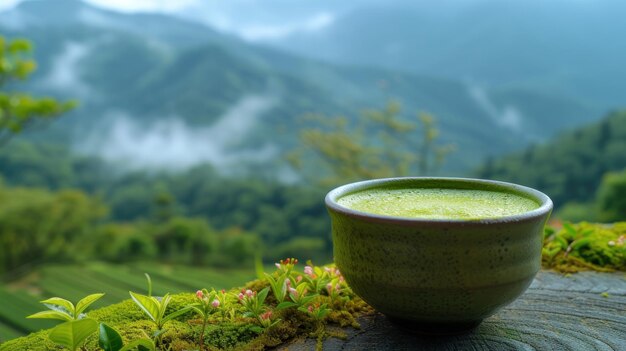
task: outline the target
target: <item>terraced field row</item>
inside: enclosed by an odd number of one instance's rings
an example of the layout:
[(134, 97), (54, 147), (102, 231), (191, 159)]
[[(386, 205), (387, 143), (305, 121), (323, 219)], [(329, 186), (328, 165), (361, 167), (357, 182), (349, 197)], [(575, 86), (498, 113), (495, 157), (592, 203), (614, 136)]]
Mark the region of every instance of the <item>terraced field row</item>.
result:
[(0, 286), (0, 342), (56, 325), (53, 321), (25, 319), (25, 317), (44, 308), (38, 301), (48, 297), (57, 296), (65, 298), (74, 302), (91, 293), (101, 292), (106, 294), (102, 299), (94, 304), (93, 309), (129, 298), (129, 291), (146, 293), (147, 285), (144, 273), (150, 274), (153, 282), (153, 294), (160, 295), (167, 293), (192, 292), (200, 288), (208, 288), (213, 287), (217, 289), (234, 287), (254, 278), (254, 270), (220, 270), (208, 268), (177, 266), (149, 263), (136, 263), (128, 265), (118, 265), (96, 262), (79, 265), (52, 265), (43, 267), (21, 280)]

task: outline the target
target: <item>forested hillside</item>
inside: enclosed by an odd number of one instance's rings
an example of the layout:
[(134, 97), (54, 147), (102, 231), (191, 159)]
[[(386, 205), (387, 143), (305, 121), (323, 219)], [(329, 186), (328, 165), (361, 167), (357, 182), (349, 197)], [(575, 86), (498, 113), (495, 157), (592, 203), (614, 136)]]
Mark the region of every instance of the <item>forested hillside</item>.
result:
[[(618, 111), (609, 114), (599, 122), (566, 132), (548, 143), (531, 146), (522, 152), (498, 159), (491, 159), (475, 172), (477, 176), (514, 182), (540, 189), (551, 196), (557, 208), (564, 206), (569, 202), (590, 202), (595, 200), (597, 190), (607, 172), (616, 172), (626, 169), (626, 111)], [(626, 219), (626, 213), (622, 213), (621, 217)], [(587, 212), (589, 217), (592, 213)]]

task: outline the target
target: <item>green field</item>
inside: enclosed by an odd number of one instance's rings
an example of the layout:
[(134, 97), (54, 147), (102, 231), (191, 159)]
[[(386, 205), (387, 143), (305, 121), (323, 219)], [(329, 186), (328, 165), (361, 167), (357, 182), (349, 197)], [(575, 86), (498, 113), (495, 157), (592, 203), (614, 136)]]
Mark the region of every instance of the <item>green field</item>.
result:
[(238, 286), (254, 278), (254, 270), (221, 270), (213, 268), (204, 268), (147, 263), (136, 263), (120, 265), (95, 262), (79, 265), (48, 265), (37, 270), (18, 280), (0, 285), (0, 342), (27, 334), (31, 332), (50, 327), (56, 324), (52, 321), (44, 320), (29, 320), (24, 317), (46, 308), (38, 302), (43, 299), (54, 296), (66, 298), (74, 302), (88, 294), (99, 292), (107, 294), (92, 307), (97, 308), (129, 298), (129, 290), (145, 293), (147, 288), (144, 273), (149, 273), (153, 282), (153, 294), (162, 295), (166, 293), (193, 292), (201, 288), (229, 288)]

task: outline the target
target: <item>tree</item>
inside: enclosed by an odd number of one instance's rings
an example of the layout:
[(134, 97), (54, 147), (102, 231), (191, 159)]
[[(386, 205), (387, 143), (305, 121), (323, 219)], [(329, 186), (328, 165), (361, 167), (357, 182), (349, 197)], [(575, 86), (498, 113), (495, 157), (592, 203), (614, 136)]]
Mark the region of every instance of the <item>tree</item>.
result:
[[(320, 166), (326, 169), (326, 174), (321, 176), (321, 181), (311, 180), (324, 186), (334, 185), (339, 183), (365, 179), (412, 175), (426, 175), (435, 171), (441, 166), (447, 154), (453, 150), (453, 145), (441, 145), (436, 142), (439, 136), (435, 118), (431, 115), (423, 112), (417, 114), (415, 119), (408, 119), (400, 117), (401, 105), (397, 102), (391, 101), (383, 110), (367, 110), (355, 121), (342, 116), (331, 118), (321, 115), (309, 115), (304, 119), (313, 125), (303, 129), (300, 135), (301, 147), (287, 156), (287, 161), (305, 177), (310, 174), (318, 180), (320, 176)], [(305, 162), (317, 158), (317, 163)]]
[(611, 172), (604, 175), (596, 196), (596, 202), (598, 206), (598, 218), (600, 221), (607, 222), (621, 221), (626, 220), (626, 169), (620, 172)]
[(32, 44), (26, 39), (17, 39), (10, 41), (0, 35), (0, 145), (5, 144), (13, 135), (18, 133), (38, 122), (49, 121), (72, 109), (76, 106), (76, 101), (59, 102), (52, 98), (47, 97), (41, 98), (35, 98), (27, 94), (14, 91), (10, 88), (14, 82), (27, 79), (36, 68), (36, 62), (30, 57), (32, 53)]

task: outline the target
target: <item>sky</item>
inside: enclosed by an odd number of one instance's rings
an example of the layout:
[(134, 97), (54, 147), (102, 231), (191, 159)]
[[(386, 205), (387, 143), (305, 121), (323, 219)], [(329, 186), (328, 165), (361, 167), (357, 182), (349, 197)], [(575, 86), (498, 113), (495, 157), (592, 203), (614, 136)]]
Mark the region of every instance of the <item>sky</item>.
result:
[[(251, 41), (259, 41), (280, 39), (299, 32), (310, 32), (322, 29), (331, 24), (340, 13), (374, 0), (348, 0), (342, 1), (324, 0), (174, 0), (83, 0), (86, 2), (99, 7), (122, 12), (156, 12), (172, 14), (204, 23), (216, 29), (238, 35), (244, 39)], [(23, 0), (0, 0), (0, 11), (10, 9)]]

